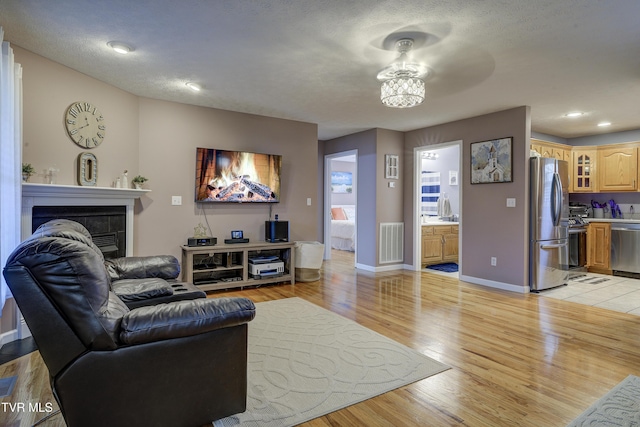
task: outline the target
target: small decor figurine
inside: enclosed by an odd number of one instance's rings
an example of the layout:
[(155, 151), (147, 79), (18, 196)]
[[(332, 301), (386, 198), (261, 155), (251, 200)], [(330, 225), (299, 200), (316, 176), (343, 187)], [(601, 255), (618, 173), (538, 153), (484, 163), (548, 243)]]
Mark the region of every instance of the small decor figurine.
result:
[(23, 163), (22, 166), (22, 178), (23, 182), (28, 182), (31, 176), (35, 174), (35, 168), (29, 163)]
[(121, 188), (129, 188), (127, 170), (125, 170), (122, 175), (121, 180)]
[(149, 180), (145, 177), (140, 175), (136, 175), (132, 180), (132, 184), (133, 183), (136, 189), (141, 189), (144, 182), (148, 181)]
[(201, 223), (199, 223), (194, 229), (194, 238), (198, 238), (207, 237), (207, 230), (205, 226)]
[(48, 184), (57, 184), (57, 176), (59, 172), (59, 170), (55, 165), (47, 169), (45, 169), (45, 174), (44, 174)]

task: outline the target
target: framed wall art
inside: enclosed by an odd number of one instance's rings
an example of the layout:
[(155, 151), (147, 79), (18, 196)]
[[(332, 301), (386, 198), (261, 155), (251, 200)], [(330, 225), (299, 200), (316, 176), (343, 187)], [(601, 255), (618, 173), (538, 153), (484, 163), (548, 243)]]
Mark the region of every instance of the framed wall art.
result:
[(493, 140), (471, 143), (471, 184), (496, 183), (513, 182), (512, 163), (512, 137)]
[(385, 179), (399, 179), (399, 155), (385, 155)]
[(353, 193), (353, 177), (351, 172), (331, 172), (331, 187), (332, 193)]

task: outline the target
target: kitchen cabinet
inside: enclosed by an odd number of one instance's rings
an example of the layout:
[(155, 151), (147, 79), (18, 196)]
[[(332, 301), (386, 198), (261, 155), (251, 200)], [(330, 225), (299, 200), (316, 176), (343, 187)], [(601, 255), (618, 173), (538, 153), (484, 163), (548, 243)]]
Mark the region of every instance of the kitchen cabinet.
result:
[(540, 142), (532, 139), (531, 142), (530, 148), (535, 151), (543, 157), (549, 158), (553, 157), (552, 150), (553, 149)]
[(434, 225), (432, 226), (422, 226), (422, 243), (421, 241), (422, 263), (423, 266), (448, 262), (458, 262), (458, 225)]
[(627, 144), (622, 144), (614, 146), (601, 146), (598, 150), (598, 188), (600, 192), (617, 191), (635, 191), (638, 189), (637, 185), (638, 173), (637, 169), (638, 157), (638, 148)]
[(612, 274), (610, 266), (611, 242), (611, 224), (604, 222), (590, 223), (587, 228), (587, 263), (588, 271), (593, 272), (607, 274)]
[(422, 258), (422, 265), (424, 266), (434, 264), (441, 263), (443, 258), (443, 252), (442, 235), (434, 233), (436, 226), (422, 226), (421, 252)]
[(535, 139), (531, 139), (530, 148), (538, 153), (543, 157), (548, 158), (555, 158), (559, 160), (563, 160), (569, 162), (571, 162), (572, 147), (567, 145), (559, 144)]
[(640, 173), (638, 167), (640, 152), (640, 142), (635, 142), (598, 146), (572, 146), (544, 141), (531, 138), (530, 143), (530, 148), (545, 157), (569, 161), (571, 178), (569, 191), (573, 193), (586, 193), (630, 191), (640, 191)]
[(572, 153), (570, 192), (597, 192), (597, 186), (596, 163), (597, 155), (597, 150), (593, 148), (587, 148), (575, 147)]
[(451, 228), (451, 232), (443, 234), (443, 262), (451, 262), (458, 263), (458, 253), (459, 243), (458, 226), (454, 224)]

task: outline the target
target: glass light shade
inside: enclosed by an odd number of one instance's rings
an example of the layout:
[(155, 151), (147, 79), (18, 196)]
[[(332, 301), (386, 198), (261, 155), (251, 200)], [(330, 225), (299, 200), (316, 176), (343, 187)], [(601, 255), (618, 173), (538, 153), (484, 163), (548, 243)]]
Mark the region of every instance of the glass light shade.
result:
[(425, 84), (423, 80), (419, 78), (406, 76), (399, 76), (382, 82), (381, 89), (381, 100), (384, 105), (395, 108), (408, 108), (416, 106), (422, 103), (425, 97)]

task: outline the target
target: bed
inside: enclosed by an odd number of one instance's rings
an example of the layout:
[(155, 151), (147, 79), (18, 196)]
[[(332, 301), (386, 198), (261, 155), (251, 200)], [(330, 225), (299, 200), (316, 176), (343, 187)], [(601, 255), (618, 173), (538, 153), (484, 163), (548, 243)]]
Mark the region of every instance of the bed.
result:
[(331, 248), (348, 251), (355, 251), (355, 205), (332, 205), (331, 214), (332, 212), (331, 229)]

